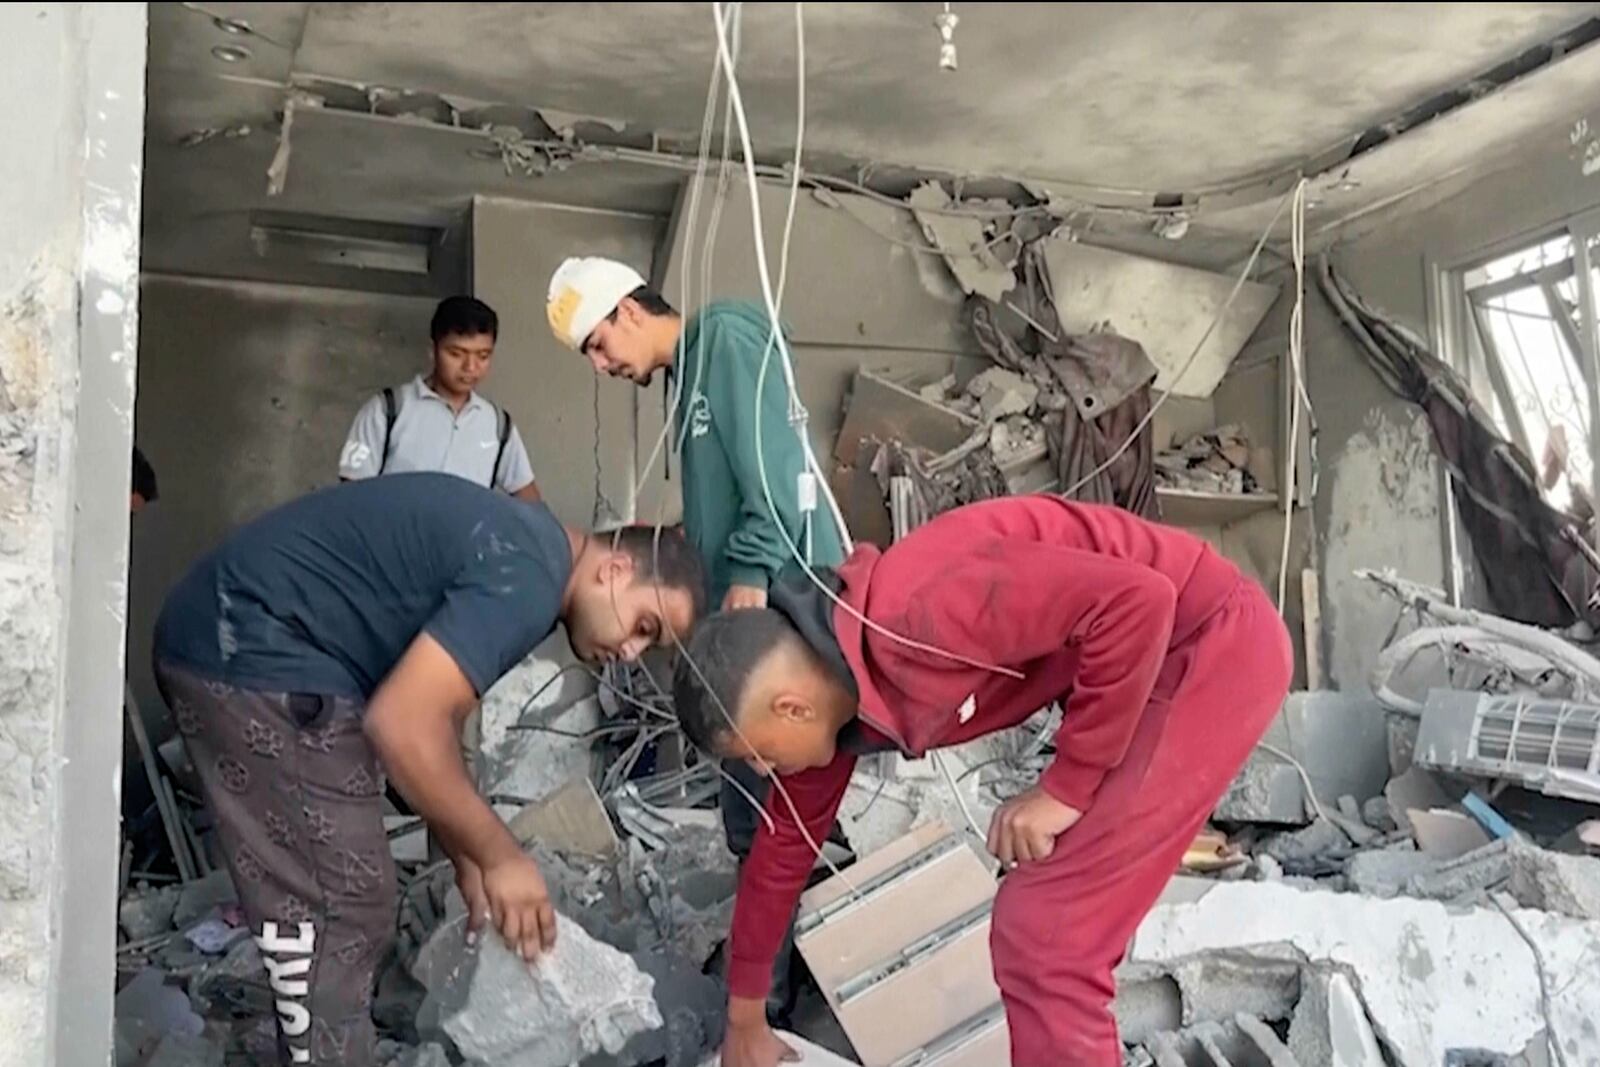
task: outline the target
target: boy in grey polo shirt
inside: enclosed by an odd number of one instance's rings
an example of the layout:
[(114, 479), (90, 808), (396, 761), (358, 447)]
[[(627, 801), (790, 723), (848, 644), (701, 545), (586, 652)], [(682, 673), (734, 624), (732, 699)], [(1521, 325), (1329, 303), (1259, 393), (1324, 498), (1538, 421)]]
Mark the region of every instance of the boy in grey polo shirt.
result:
[(483, 486), (499, 489), (525, 500), (538, 501), (540, 495), (525, 446), (508, 413), (476, 394), (476, 388), (489, 372), (498, 332), (498, 316), (487, 304), (468, 296), (453, 296), (439, 303), (431, 322), (432, 372), (376, 394), (358, 411), (340, 458), (340, 479), (354, 481), (389, 473), (435, 471), (456, 475)]

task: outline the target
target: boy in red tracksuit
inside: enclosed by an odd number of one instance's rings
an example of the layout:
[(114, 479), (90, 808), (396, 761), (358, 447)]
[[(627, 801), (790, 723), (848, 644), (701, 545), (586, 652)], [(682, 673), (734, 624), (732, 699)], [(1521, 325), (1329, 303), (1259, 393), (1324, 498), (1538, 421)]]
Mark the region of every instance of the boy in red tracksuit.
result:
[[(692, 742), (720, 757), (745, 759), (780, 778), (812, 840), (821, 842), (830, 830), (859, 754), (896, 748), (912, 758), (1016, 725), (1056, 699), (1065, 705), (1056, 756), (1034, 787), (997, 810), (987, 842), (1007, 870), (994, 905), (991, 943), (995, 975), (1006, 1005), (1014, 1067), (1119, 1067), (1122, 1052), (1111, 1010), (1114, 967), (1203, 824), (1282, 704), (1293, 670), (1288, 634), (1264, 592), (1197, 537), (1114, 509), (1031, 495), (954, 509), (884, 550), (860, 546), (830, 580), (844, 606), (837, 606), (807, 581), (776, 584), (766, 610), (719, 614), (701, 623), (678, 667), (675, 694), (679, 719)], [(815, 856), (789, 807), (775, 792), (739, 884), (731, 941), (729, 1028), (722, 1067), (770, 1067), (793, 1057), (767, 1026), (762, 1004), (775, 953)]]

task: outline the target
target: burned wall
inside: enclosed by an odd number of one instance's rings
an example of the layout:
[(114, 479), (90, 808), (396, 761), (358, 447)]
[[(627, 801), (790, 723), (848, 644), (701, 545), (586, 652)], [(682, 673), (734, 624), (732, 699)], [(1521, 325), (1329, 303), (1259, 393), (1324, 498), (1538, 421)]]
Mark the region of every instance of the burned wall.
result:
[[(1321, 479), (1315, 503), (1317, 551), (1322, 574), (1323, 614), (1331, 683), (1341, 689), (1364, 689), (1383, 638), (1395, 620), (1395, 606), (1351, 573), (1358, 568), (1394, 568), (1405, 577), (1444, 587), (1450, 580), (1441, 480), (1429, 430), (1416, 407), (1395, 397), (1379, 382), (1314, 286), (1307, 296), (1306, 341), (1308, 385), (1320, 426)], [(1382, 214), (1346, 227), (1331, 251), (1336, 266), (1367, 301), (1425, 337), (1430, 337), (1434, 269), (1456, 267), (1509, 238), (1534, 238), (1569, 215), (1600, 206), (1600, 176), (1586, 178), (1571, 146), (1569, 127), (1534, 131), (1515, 168), (1442, 184)], [(1466, 602), (1485, 607), (1469, 541), (1459, 539)]]
[(0, 165), (7, 223), (0, 237), (0, 796), (7, 809), (0, 844), (0, 1066), (104, 1062), (109, 1057), (117, 860), (117, 777), (126, 553), (144, 55), (144, 5), (17, 4), (0, 11), (0, 32), (14, 49), (0, 83), (29, 106), (8, 109), (0, 125), (11, 151)]

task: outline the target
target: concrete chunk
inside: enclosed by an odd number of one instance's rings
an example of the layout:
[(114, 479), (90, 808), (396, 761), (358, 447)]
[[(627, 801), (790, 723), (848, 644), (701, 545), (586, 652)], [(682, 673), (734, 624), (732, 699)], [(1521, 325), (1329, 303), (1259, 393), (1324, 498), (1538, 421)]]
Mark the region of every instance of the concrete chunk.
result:
[(1305, 991), (1290, 1028), (1289, 1049), (1302, 1067), (1386, 1067), (1386, 1063), (1364, 1006), (1350, 979), (1341, 973), (1318, 973), (1305, 983)]
[(119, 923), (130, 939), (140, 940), (156, 936), (172, 929), (173, 919), (182, 891), (176, 885), (127, 896), (119, 905)]
[(1352, 889), (1359, 893), (1381, 898), (1392, 898), (1404, 892), (1412, 878), (1433, 873), (1441, 865), (1438, 861), (1412, 848), (1364, 851), (1352, 857), (1346, 869), (1346, 876)]
[(1519, 841), (1512, 844), (1509, 890), (1521, 905), (1585, 920), (1600, 920), (1600, 859), (1551, 852)]
[(422, 1016), (434, 1020), (466, 1057), (499, 1067), (565, 1067), (597, 1052), (619, 1053), (635, 1035), (664, 1025), (652, 995), (653, 983), (628, 956), (590, 937), (579, 925), (558, 914), (557, 948), (532, 966), (511, 952), (497, 935), (485, 934), (475, 951), (466, 947), (459, 921), (443, 925), (433, 937), (444, 940), (443, 951), (456, 953), (456, 965), (437, 969)]
[(1254, 753), (1217, 806), (1214, 817), (1220, 821), (1293, 826), (1305, 826), (1311, 821), (1307, 813), (1303, 782), (1293, 767), (1267, 754)]
[(1275, 859), (1289, 872), (1304, 873), (1306, 868), (1324, 860), (1335, 858), (1350, 849), (1350, 840), (1340, 828), (1327, 820), (1319, 819), (1301, 831), (1275, 835), (1264, 842), (1258, 851)]

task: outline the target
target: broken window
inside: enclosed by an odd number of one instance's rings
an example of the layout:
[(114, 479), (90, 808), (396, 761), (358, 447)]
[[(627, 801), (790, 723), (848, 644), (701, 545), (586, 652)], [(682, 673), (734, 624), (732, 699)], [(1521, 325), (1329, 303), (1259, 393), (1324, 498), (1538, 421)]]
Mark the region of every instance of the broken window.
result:
[(1589, 314), (1600, 279), (1591, 250), (1600, 251), (1594, 231), (1574, 224), (1550, 233), (1515, 250), (1464, 269), (1457, 275), (1463, 307), (1462, 333), (1471, 381), (1506, 436), (1521, 447), (1534, 463), (1547, 498), (1556, 508), (1585, 511), (1595, 483), (1593, 389), (1589, 380), (1592, 327)]

